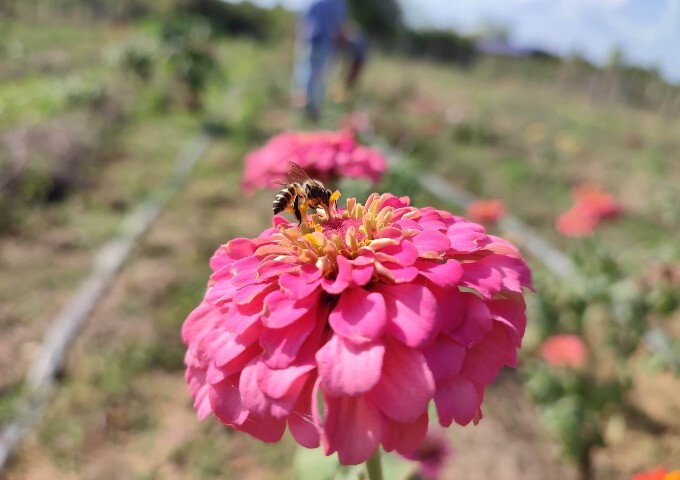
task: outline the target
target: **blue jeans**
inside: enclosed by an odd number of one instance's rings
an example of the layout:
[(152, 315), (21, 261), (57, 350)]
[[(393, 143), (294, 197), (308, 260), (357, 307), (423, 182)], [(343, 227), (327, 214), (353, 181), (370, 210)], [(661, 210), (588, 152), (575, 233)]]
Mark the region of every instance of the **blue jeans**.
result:
[(296, 61), (294, 69), (294, 84), (297, 91), (305, 91), (306, 97), (306, 103), (305, 108), (310, 117), (315, 118), (319, 115), (324, 98), (325, 92), (325, 76), (329, 61), (333, 53), (333, 41), (322, 39), (315, 39), (307, 42), (299, 42), (296, 54)]

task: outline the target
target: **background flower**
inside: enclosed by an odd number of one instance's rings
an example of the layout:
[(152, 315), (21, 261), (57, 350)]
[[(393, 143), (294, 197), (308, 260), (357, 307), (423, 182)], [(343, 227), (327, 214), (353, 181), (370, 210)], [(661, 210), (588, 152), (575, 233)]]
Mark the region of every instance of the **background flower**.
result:
[(473, 221), (485, 224), (494, 224), (504, 216), (506, 212), (505, 206), (503, 202), (499, 200), (490, 199), (488, 200), (480, 200), (470, 203), (467, 209), (467, 216)]
[(250, 194), (258, 188), (272, 188), (274, 181), (285, 181), (288, 170), (288, 162), (295, 162), (305, 169), (310, 176), (325, 182), (337, 179), (341, 176), (353, 178), (366, 178), (375, 183), (380, 179), (387, 166), (385, 158), (378, 150), (360, 145), (351, 129), (337, 131), (295, 132), (287, 132), (273, 137), (262, 147), (249, 154), (245, 161), (245, 170), (242, 187), (246, 193)]
[(386, 451), (413, 452), (422, 442), (428, 427), (428, 405), (433, 399), (441, 426), (479, 422), (484, 391), (504, 365), (515, 366), (526, 323), (523, 287), (531, 287), (530, 271), (515, 248), (506, 241), (486, 234), (481, 226), (437, 209), (410, 207), (408, 198), (372, 194), (364, 206), (349, 198), (346, 209), (330, 220), (314, 215), (301, 228), (275, 216), (273, 226), (254, 239), (235, 239), (217, 250), (211, 261), (212, 275), (203, 301), (186, 320), (182, 334), (187, 346), (187, 379), (200, 419), (214, 413), (222, 422), (265, 441), (279, 441), (287, 426), (298, 443), (309, 448), (322, 445), (326, 454), (337, 452), (342, 464), (358, 464), (368, 459), (381, 444)]
[(417, 449), (412, 452), (401, 455), (405, 458), (418, 462), (418, 473), (424, 480), (434, 480), (441, 478), (442, 472), (446, 462), (450, 457), (452, 453), (452, 449), (449, 441), (446, 437), (443, 432), (428, 430), (424, 439)]
[(552, 366), (557, 367), (579, 368), (585, 365), (588, 357), (588, 352), (584, 341), (578, 335), (564, 334), (559, 334), (548, 338), (543, 344), (540, 349), (540, 354), (541, 358)]
[(575, 187), (572, 191), (572, 196), (574, 199), (574, 205), (557, 219), (556, 226), (557, 230), (562, 234), (566, 236), (577, 237), (592, 235), (595, 230), (604, 220), (613, 219), (619, 216), (621, 212), (621, 208), (614, 198), (610, 195), (601, 191), (600, 187), (592, 183), (586, 182)]
[(633, 476), (633, 480), (680, 480), (680, 470), (676, 470), (671, 472), (667, 472), (663, 467), (659, 467), (652, 470), (645, 472), (640, 473)]

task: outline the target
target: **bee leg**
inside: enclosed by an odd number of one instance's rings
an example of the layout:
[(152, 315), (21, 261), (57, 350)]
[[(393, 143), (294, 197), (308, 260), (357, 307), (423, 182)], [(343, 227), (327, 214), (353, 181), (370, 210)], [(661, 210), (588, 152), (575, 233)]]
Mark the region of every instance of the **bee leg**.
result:
[(306, 222), (307, 215), (308, 201), (304, 201), (303, 203), (298, 206), (300, 215), (300, 218), (305, 220)]
[(293, 213), (295, 217), (298, 221), (298, 226), (301, 225), (302, 221), (302, 214), (299, 207), (299, 196), (296, 196), (293, 203)]

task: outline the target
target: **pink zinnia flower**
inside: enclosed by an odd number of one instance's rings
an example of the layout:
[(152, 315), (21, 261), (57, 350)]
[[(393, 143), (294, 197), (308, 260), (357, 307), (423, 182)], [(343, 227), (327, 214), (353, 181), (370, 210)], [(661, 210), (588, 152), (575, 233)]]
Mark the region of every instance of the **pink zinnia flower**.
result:
[(471, 220), (479, 223), (493, 225), (505, 215), (506, 211), (504, 203), (499, 200), (490, 199), (488, 200), (480, 200), (470, 203), (467, 208), (467, 215)]
[(424, 480), (436, 480), (440, 478), (446, 462), (453, 452), (446, 437), (443, 433), (429, 430), (424, 439), (418, 447), (412, 452), (401, 455), (405, 458), (418, 462), (418, 473)]
[(248, 155), (245, 161), (245, 171), (242, 187), (248, 195), (258, 188), (271, 188), (276, 181), (286, 180), (289, 162), (297, 163), (312, 177), (325, 182), (338, 179), (342, 176), (353, 178), (366, 178), (375, 183), (380, 179), (387, 167), (386, 159), (378, 150), (360, 145), (351, 130), (339, 131), (289, 132), (278, 135), (269, 140), (264, 146)]
[(579, 336), (570, 334), (560, 334), (549, 337), (540, 348), (540, 355), (542, 359), (552, 366), (557, 367), (579, 368), (585, 365), (588, 357), (588, 352), (585, 343)]
[(186, 378), (200, 419), (213, 413), (225, 424), (269, 442), (279, 441), (287, 427), (297, 442), (310, 449), (321, 444), (327, 456), (337, 451), (341, 464), (357, 464), (367, 460), (381, 444), (386, 451), (411, 452), (420, 445), (428, 428), (428, 405), (433, 399), (441, 425), (476, 423), (482, 416), (480, 408), (486, 385), (490, 384), (504, 365), (515, 366), (526, 323), (523, 287), (530, 287), (530, 270), (510, 242), (485, 234), (483, 227), (437, 209), (410, 207), (408, 197), (372, 194), (364, 206), (349, 198), (347, 208), (330, 219), (317, 213), (300, 226), (275, 216), (272, 227), (255, 239), (238, 238), (219, 248), (211, 259), (212, 273), (204, 299), (183, 324), (183, 339), (188, 346)]
[(572, 190), (572, 195), (575, 201), (573, 206), (566, 212), (557, 219), (556, 226), (557, 230), (562, 234), (566, 236), (577, 237), (588, 236), (593, 234), (595, 230), (604, 220), (613, 219), (619, 216), (621, 212), (621, 208), (612, 196), (603, 192), (597, 185), (590, 183), (584, 183), (579, 185)]

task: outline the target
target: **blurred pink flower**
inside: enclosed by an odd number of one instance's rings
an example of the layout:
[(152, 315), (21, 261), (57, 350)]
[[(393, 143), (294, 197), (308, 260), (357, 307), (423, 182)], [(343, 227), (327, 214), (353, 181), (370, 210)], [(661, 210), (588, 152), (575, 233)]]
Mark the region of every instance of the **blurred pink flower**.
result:
[(381, 444), (386, 451), (413, 452), (422, 442), (428, 427), (428, 405), (433, 399), (441, 425), (477, 423), (482, 416), (480, 408), (484, 391), (504, 365), (515, 366), (526, 323), (523, 287), (530, 287), (530, 271), (514, 246), (505, 240), (485, 234), (483, 227), (441, 210), (410, 207), (408, 197), (372, 194), (364, 206), (349, 198), (346, 209), (329, 219), (313, 214), (300, 227), (277, 215), (271, 227), (255, 239), (238, 238), (219, 248), (211, 260), (212, 273), (204, 299), (183, 324), (183, 339), (188, 346), (186, 378), (200, 419), (213, 413), (224, 423), (270, 443), (280, 440), (287, 426), (297, 442), (310, 449), (321, 444), (327, 456), (337, 451), (341, 464), (358, 464), (368, 459)]
[(504, 203), (499, 200), (490, 199), (488, 200), (478, 200), (469, 204), (467, 208), (467, 215), (472, 221), (489, 225), (493, 225), (505, 215), (506, 211)]
[(592, 183), (586, 182), (575, 187), (572, 191), (572, 196), (574, 199), (574, 205), (557, 219), (556, 226), (557, 230), (563, 235), (573, 237), (589, 236), (593, 234), (595, 230), (604, 220), (613, 219), (619, 216), (621, 212), (621, 208), (612, 196), (601, 191), (600, 187)]
[(552, 366), (557, 367), (579, 368), (585, 365), (588, 357), (588, 353), (587, 348), (584, 342), (579, 336), (570, 334), (559, 334), (550, 337), (544, 342), (540, 349), (540, 355), (542, 359)]
[(377, 183), (388, 166), (386, 160), (378, 150), (360, 145), (351, 130), (339, 131), (289, 132), (283, 133), (272, 138), (262, 147), (250, 153), (245, 159), (245, 170), (242, 187), (247, 194), (252, 194), (257, 188), (272, 188), (275, 181), (285, 181), (290, 161), (299, 164), (311, 177), (326, 181), (335, 180), (343, 176), (353, 178), (363, 177)]
[(652, 470), (634, 475), (632, 480), (680, 480), (680, 470), (668, 472), (662, 467), (658, 467)]
[(446, 437), (443, 432), (428, 430), (427, 434), (419, 446), (414, 451), (401, 455), (405, 458), (418, 462), (418, 473), (424, 480), (436, 480), (441, 478), (442, 472), (446, 462), (452, 454), (452, 450), (450, 446), (450, 442)]

